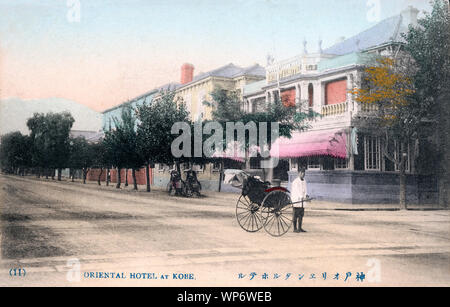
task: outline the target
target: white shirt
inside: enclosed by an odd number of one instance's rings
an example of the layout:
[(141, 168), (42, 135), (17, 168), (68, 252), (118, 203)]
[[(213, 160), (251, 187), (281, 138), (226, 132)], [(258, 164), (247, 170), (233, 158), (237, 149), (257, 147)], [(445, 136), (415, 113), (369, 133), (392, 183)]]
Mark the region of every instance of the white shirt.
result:
[[(291, 201), (293, 202), (297, 202), (306, 199), (307, 191), (307, 187), (305, 179), (301, 180), (298, 176), (292, 183), (291, 188)], [(294, 204), (293, 203), (293, 207), (302, 207), (302, 202)], [(304, 201), (304, 205), (306, 204)]]

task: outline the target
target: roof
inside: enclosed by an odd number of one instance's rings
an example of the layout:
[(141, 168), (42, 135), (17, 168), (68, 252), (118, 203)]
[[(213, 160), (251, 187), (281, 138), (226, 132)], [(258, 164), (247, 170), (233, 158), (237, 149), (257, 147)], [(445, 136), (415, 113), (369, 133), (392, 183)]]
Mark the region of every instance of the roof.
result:
[(250, 83), (244, 86), (243, 91), (243, 95), (248, 95), (257, 93), (263, 91), (263, 87), (267, 85), (266, 83), (266, 79), (264, 79), (259, 81)]
[(388, 43), (405, 42), (401, 36), (401, 33), (407, 31), (408, 27), (401, 14), (385, 19), (374, 26), (354, 36), (332, 46), (322, 51), (327, 54), (342, 55), (353, 53), (368, 49)]
[(97, 140), (97, 138), (100, 138), (103, 134), (103, 132), (101, 131), (96, 131), (78, 130), (71, 130), (69, 134), (72, 138), (82, 137), (87, 140)]
[(364, 65), (368, 63), (373, 60), (373, 56), (367, 53), (360, 53), (356, 52), (320, 61), (318, 64), (318, 70), (320, 73), (328, 70), (341, 68), (353, 65)]
[[(147, 97), (152, 95), (159, 91), (159, 89), (153, 89), (149, 91), (132, 99), (121, 103), (117, 105), (107, 109), (101, 112), (103, 114), (110, 112), (114, 110), (122, 107), (128, 104), (130, 104), (143, 98), (147, 98)], [(164, 86), (162, 87), (160, 87), (161, 90)], [(166, 87), (170, 84), (166, 85), (165, 85)]]
[(181, 85), (181, 84), (176, 82), (172, 82), (167, 84), (166, 84), (156, 89), (158, 92), (164, 90), (164, 91), (168, 90), (172, 90), (172, 91), (180, 87)]
[(208, 77), (217, 77), (230, 78), (234, 78), (242, 76), (252, 76), (265, 77), (266, 73), (265, 68), (257, 64), (247, 67), (241, 67), (237, 66), (232, 63), (226, 65), (208, 72), (199, 74), (200, 75), (195, 76), (192, 82), (183, 85), (181, 86), (185, 86), (191, 83), (199, 81)]
[(105, 110), (101, 113), (107, 113), (123, 106), (129, 104), (142, 98), (154, 94), (163, 90), (176, 90), (180, 88), (209, 77), (215, 77), (234, 78), (242, 76), (255, 76), (265, 78), (266, 73), (265, 68), (257, 64), (247, 67), (240, 67), (231, 63), (226, 65), (208, 72), (200, 74), (194, 77), (193, 81), (185, 84), (181, 84), (176, 82), (171, 82), (159, 87), (152, 90), (144, 94), (130, 100), (122, 103), (111, 108)]

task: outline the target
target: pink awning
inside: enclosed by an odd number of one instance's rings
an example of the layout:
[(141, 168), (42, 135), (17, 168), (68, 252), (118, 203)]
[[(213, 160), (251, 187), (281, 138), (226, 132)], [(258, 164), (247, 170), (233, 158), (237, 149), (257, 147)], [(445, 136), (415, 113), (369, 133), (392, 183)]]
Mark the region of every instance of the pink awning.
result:
[(333, 130), (307, 131), (303, 132), (294, 132), (291, 139), (284, 137), (278, 138), (272, 145), (270, 153), (272, 157), (286, 158), (290, 158), (314, 156), (330, 156), (338, 158), (347, 158), (347, 142), (346, 133), (341, 129), (335, 129)]

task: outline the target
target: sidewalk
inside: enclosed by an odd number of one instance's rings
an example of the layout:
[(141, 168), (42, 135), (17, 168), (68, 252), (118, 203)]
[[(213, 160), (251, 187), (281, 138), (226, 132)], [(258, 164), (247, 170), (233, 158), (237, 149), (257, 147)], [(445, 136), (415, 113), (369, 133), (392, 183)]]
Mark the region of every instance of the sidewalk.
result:
[[(357, 211), (395, 211), (400, 210), (400, 204), (358, 204), (342, 203), (332, 202), (320, 200), (312, 200), (312, 202), (307, 205), (307, 209), (320, 210), (334, 210)], [(445, 207), (441, 207), (437, 204), (407, 204), (407, 210), (450, 210), (449, 206)], [(234, 193), (205, 191), (203, 194), (206, 196), (216, 198), (230, 198), (230, 201), (234, 201), (238, 198), (238, 194)]]

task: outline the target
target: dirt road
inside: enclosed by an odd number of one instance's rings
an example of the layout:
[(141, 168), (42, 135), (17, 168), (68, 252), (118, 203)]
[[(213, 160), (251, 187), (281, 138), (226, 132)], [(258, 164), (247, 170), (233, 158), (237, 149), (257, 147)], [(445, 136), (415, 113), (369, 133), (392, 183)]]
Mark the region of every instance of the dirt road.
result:
[[(340, 286), (351, 285), (450, 285), (450, 211), (344, 211), (307, 209), (304, 226), (308, 232), (300, 234), (290, 232), (279, 238), (272, 237), (265, 232), (247, 233), (240, 228), (235, 219), (235, 205), (238, 194), (208, 193), (202, 198), (169, 197), (163, 191), (139, 192), (97, 185), (93, 183), (86, 184), (40, 180), (34, 178), (0, 175), (0, 196), (1, 246), (0, 285), (137, 285), (150, 286), (159, 285), (210, 286), (289, 286), (312, 285)], [(25, 269), (25, 276), (17, 276), (18, 269)]]

